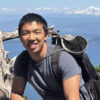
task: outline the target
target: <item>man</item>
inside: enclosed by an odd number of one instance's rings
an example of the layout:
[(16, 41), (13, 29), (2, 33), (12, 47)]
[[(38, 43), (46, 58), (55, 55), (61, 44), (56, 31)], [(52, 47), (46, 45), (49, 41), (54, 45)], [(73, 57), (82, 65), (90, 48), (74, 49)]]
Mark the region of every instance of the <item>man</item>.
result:
[(79, 67), (72, 56), (67, 53), (68, 52), (62, 51), (59, 60), (59, 69), (61, 73), (62, 78), (61, 80), (61, 84), (58, 83), (55, 78), (52, 71), (51, 58), (51, 54), (53, 50), (53, 46), (46, 43), (46, 42), (48, 35), (48, 28), (47, 23), (43, 17), (37, 14), (31, 13), (30, 13), (26, 15), (21, 18), (18, 29), (20, 39), (23, 45), (26, 49), (26, 50), (21, 53), (17, 58), (14, 67), (14, 74), (13, 83), (12, 87), (11, 100), (24, 100), (23, 97), (23, 95), (27, 80), (31, 84), (41, 96), (43, 99), (44, 100), (84, 100), (82, 96), (79, 91), (80, 87), (85, 93), (86, 91), (84, 87), (84, 82), (81, 76), (81, 71)]

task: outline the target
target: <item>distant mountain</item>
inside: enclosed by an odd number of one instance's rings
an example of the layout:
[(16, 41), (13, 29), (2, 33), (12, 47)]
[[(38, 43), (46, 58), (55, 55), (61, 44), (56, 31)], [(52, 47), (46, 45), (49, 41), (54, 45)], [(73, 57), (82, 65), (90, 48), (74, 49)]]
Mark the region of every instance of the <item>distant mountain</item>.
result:
[(33, 8), (26, 8), (26, 9), (22, 11), (18, 11), (18, 9), (13, 10), (13, 12), (13, 14), (11, 9), (9, 9), (5, 8), (7, 9), (7, 13), (2, 7), (2, 12), (1, 10), (0, 14), (4, 14), (4, 15), (8, 14), (13, 15), (14, 14), (18, 16), (21, 15), (25, 14), (23, 13), (35, 12), (33, 13), (38, 13), (44, 15), (45, 14), (46, 15), (50, 14), (49, 15), (53, 14), (57, 15), (61, 14), (60, 15), (62, 14), (67, 15), (75, 14), (73, 15), (84, 15), (82, 14), (87, 15), (96, 15), (96, 16), (100, 15), (100, 8), (94, 7), (95, 6), (90, 6), (90, 7), (82, 9), (81, 10), (77, 8), (73, 10), (71, 8), (65, 7), (60, 8), (54, 7), (55, 8), (47, 7), (42, 7), (31, 9)]
[(89, 15), (100, 15), (100, 8), (94, 7), (95, 6), (90, 6), (90, 7), (80, 10), (81, 9), (76, 9), (72, 10), (72, 9), (67, 7), (61, 8), (53, 8), (43, 7), (34, 9), (34, 12), (37, 12), (43, 14), (47, 13), (50, 14), (56, 14), (54, 15), (58, 14), (56, 15), (60, 14), (71, 15), (71, 14), (78, 15), (76, 14), (84, 15), (82, 14)]
[(64, 7), (66, 8), (46, 8), (48, 7), (44, 8), (46, 7), (41, 8), (37, 8), (36, 7), (35, 12), (44, 13), (55, 14), (59, 14), (72, 15), (70, 14), (78, 15), (76, 14), (84, 15), (82, 14), (89, 15), (100, 15), (100, 8), (94, 7), (95, 6), (91, 6), (82, 10), (78, 9), (73, 10), (73, 12), (70, 8)]
[(97, 8), (93, 6), (91, 6), (83, 10), (78, 10), (74, 11), (74, 14), (81, 14), (94, 15), (100, 15), (100, 8)]

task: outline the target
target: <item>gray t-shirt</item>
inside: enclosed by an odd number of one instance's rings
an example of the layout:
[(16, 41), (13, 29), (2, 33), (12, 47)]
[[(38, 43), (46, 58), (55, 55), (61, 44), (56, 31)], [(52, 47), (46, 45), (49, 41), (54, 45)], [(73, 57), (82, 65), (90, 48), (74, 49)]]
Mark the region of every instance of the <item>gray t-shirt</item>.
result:
[[(30, 57), (31, 56), (29, 56), (27, 51), (23, 51), (18, 57), (15, 63), (14, 68), (14, 74), (18, 76), (25, 77), (25, 78), (36, 90), (43, 98), (43, 100), (66, 100), (64, 96), (63, 89), (62, 85), (58, 83), (54, 76), (52, 69), (51, 60), (51, 54), (53, 50), (53, 46), (52, 45), (48, 45), (46, 57), (40, 62), (39, 63), (35, 63)], [(58, 66), (61, 72), (62, 80), (65, 80), (70, 78), (78, 74), (80, 74), (81, 78), (80, 79), (80, 89), (86, 93), (87, 93), (85, 88), (84, 87), (84, 82), (81, 75), (81, 70), (80, 68), (74, 59), (71, 55), (64, 51), (62, 51), (59, 58), (59, 66)], [(82, 97), (81, 93), (80, 96), (81, 99), (79, 100), (85, 100)]]

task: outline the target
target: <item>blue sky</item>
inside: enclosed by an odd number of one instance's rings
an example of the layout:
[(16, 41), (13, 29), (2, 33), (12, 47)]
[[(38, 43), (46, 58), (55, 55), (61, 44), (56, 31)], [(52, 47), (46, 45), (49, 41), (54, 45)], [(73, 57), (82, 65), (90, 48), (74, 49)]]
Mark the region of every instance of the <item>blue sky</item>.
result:
[(78, 9), (82, 10), (80, 9), (85, 9), (91, 6), (93, 6), (99, 8), (100, 8), (100, 0), (0, 0), (0, 11), (1, 15), (3, 13), (9, 13), (7, 12), (12, 13), (20, 13), (18, 12), (22, 13), (26, 11), (26, 12), (31, 11), (32, 11), (37, 8), (60, 8), (58, 9), (65, 8), (70, 8), (72, 10)]
[(68, 7), (73, 9), (78, 8), (84, 8), (89, 6), (93, 6), (100, 7), (100, 0), (0, 0), (0, 8), (4, 7), (11, 8), (25, 8), (29, 7), (33, 8), (42, 7), (59, 7), (57, 8), (64, 7)]

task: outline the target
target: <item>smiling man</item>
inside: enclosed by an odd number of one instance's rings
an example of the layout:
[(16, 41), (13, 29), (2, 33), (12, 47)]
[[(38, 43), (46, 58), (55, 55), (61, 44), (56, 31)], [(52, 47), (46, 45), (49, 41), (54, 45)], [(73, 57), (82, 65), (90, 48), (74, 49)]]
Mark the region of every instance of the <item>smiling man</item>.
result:
[(21, 38), (20, 38), (24, 46), (27, 50), (29, 54), (33, 60), (38, 61), (44, 58), (46, 55), (47, 46), (45, 42), (47, 38), (48, 34), (47, 33), (45, 34), (43, 27), (43, 25), (39, 23), (38, 23), (35, 21), (31, 22), (28, 22), (22, 27)]
[(47, 23), (43, 17), (37, 14), (31, 13), (30, 13), (26, 15), (21, 18), (18, 29), (20, 39), (23, 45), (26, 49), (17, 57), (14, 67), (14, 74), (13, 83), (12, 87), (11, 100), (24, 100), (23, 95), (27, 80), (32, 86), (33, 86), (43, 99), (44, 100), (84, 100), (81, 93), (79, 93), (80, 86), (83, 92), (86, 92), (86, 89), (84, 87), (84, 82), (81, 76), (81, 71), (78, 65), (74, 59), (71, 55), (64, 51), (62, 51), (60, 56), (59, 59), (59, 65), (58, 67), (62, 77), (61, 82), (61, 84), (58, 82), (57, 81), (53, 74), (53, 71), (51, 61), (51, 53), (53, 52), (54, 46), (46, 43), (46, 40), (48, 36), (48, 27)]

